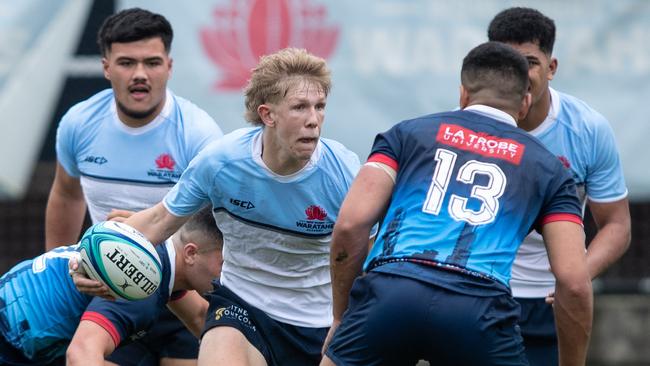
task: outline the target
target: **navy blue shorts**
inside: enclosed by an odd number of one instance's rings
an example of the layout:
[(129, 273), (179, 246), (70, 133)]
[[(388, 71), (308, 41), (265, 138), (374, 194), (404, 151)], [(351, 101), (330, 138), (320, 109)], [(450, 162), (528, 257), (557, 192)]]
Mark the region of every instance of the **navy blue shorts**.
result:
[(528, 365), (524, 353), (524, 349), (517, 322), (520, 310), (518, 304), (508, 295), (482, 297), (466, 295), (406, 277), (382, 273), (371, 272), (355, 281), (350, 295), (349, 306), (326, 352), (327, 356), (338, 365), (415, 365), (419, 359), (427, 360), (433, 365)]
[(225, 287), (215, 283), (215, 288), (207, 297), (210, 304), (203, 334), (214, 327), (227, 326), (235, 328), (242, 332), (250, 343), (261, 352), (269, 366), (299, 366), (318, 365), (321, 359), (321, 349), (329, 328), (310, 328), (291, 325), (274, 320), (261, 310), (249, 304)]
[(130, 342), (120, 346), (106, 359), (122, 366), (139, 366), (158, 365), (161, 358), (194, 359), (198, 358), (198, 352), (199, 344), (198, 340), (171, 311), (165, 308), (161, 313), (156, 323), (149, 329), (145, 335)]
[(514, 298), (521, 305), (521, 316), (519, 321), (528, 359), (531, 366), (557, 366), (559, 362), (558, 347), (554, 315), (552, 306), (545, 303), (545, 298)]

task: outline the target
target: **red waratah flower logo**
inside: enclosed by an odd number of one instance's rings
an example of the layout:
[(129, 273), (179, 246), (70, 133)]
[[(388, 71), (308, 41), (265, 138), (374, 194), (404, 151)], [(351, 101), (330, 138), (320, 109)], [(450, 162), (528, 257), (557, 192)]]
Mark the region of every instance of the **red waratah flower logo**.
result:
[(306, 216), (307, 214), (307, 220), (318, 220), (322, 221), (327, 217), (327, 213), (326, 212), (322, 207), (315, 205), (310, 205), (305, 211)]
[(325, 58), (329, 57), (336, 45), (339, 32), (338, 27), (326, 25), (326, 9), (322, 6), (310, 4), (310, 0), (295, 1), (287, 0), (231, 0), (229, 6), (217, 7), (213, 13), (215, 24), (211, 27), (205, 27), (200, 32), (201, 42), (206, 53), (213, 63), (217, 65), (223, 73), (221, 79), (215, 85), (216, 90), (240, 90), (246, 83), (250, 76), (250, 70), (256, 66), (260, 57), (287, 47), (304, 48), (316, 55)]
[(156, 165), (158, 169), (163, 169), (174, 170), (175, 164), (175, 162), (171, 156), (172, 155), (166, 154), (161, 154), (155, 161)]
[(568, 169), (572, 166), (571, 165), (568, 159), (564, 156), (558, 156), (559, 159), (564, 166), (564, 167)]

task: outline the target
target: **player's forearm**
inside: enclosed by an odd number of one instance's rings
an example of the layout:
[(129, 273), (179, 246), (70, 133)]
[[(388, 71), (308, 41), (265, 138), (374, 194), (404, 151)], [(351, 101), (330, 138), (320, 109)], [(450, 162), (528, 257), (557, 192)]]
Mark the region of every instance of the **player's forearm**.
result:
[(336, 229), (333, 237), (330, 258), (333, 298), (333, 314), (335, 320), (340, 320), (348, 305), (348, 299), (351, 288), (355, 279), (361, 274), (363, 262), (367, 256), (368, 246), (368, 239), (370, 228), (356, 229), (352, 228), (346, 229)]
[(602, 226), (589, 245), (587, 251), (587, 262), (591, 278), (595, 278), (603, 272), (623, 255), (629, 247), (631, 236), (631, 231), (630, 226), (624, 223), (612, 222)]
[(86, 210), (86, 205), (83, 196), (79, 197), (65, 197), (52, 191), (49, 198), (46, 209), (45, 228), (45, 240), (46, 250), (50, 250), (59, 246), (73, 244), (78, 240)]
[(200, 339), (205, 323), (206, 315), (208, 310), (209, 304), (204, 298), (195, 291), (189, 291), (184, 297), (178, 300), (168, 303), (168, 308), (181, 320), (194, 336)]
[(589, 340), (591, 332), (593, 311), (593, 300), (591, 284), (585, 272), (584, 278), (569, 283), (565, 283), (558, 281), (556, 285), (556, 294), (554, 306), (558, 337), (560, 366), (564, 366), (585, 365)]
[(159, 203), (154, 206), (138, 212), (134, 214), (123, 222), (129, 225), (140, 231), (145, 237), (155, 245), (158, 245), (171, 236), (187, 219), (187, 217), (176, 217), (169, 213), (162, 203)]

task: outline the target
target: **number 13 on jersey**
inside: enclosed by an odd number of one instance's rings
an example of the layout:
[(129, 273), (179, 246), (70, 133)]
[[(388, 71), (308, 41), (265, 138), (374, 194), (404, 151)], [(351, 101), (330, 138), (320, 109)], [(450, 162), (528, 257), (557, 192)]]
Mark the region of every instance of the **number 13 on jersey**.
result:
[[(475, 160), (470, 160), (460, 167), (455, 179), (460, 182), (467, 184), (473, 184), (470, 196), (481, 201), (481, 207), (477, 210), (473, 210), (467, 207), (468, 197), (463, 197), (452, 193), (449, 199), (448, 210), (451, 217), (458, 221), (464, 221), (473, 225), (481, 225), (491, 223), (495, 218), (499, 209), (499, 198), (503, 195), (507, 182), (506, 176), (501, 168), (495, 164), (482, 162)], [(435, 152), (435, 159), (437, 163), (422, 211), (437, 216), (442, 208), (443, 202), (448, 191), (458, 154), (452, 151), (440, 148)], [(484, 175), (488, 177), (487, 185), (474, 185), (475, 175)]]

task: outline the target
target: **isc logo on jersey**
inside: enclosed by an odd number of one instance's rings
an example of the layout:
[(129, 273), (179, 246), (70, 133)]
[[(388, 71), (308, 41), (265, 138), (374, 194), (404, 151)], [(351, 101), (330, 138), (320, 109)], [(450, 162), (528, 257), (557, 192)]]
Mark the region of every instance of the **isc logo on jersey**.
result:
[(153, 294), (159, 288), (162, 278), (162, 271), (160, 259), (154, 247), (140, 232), (125, 224), (112, 221), (106, 221), (94, 225), (85, 232), (79, 244), (79, 249), (83, 268), (90, 277), (106, 284), (114, 296), (129, 300), (136, 300), (143, 299)]

